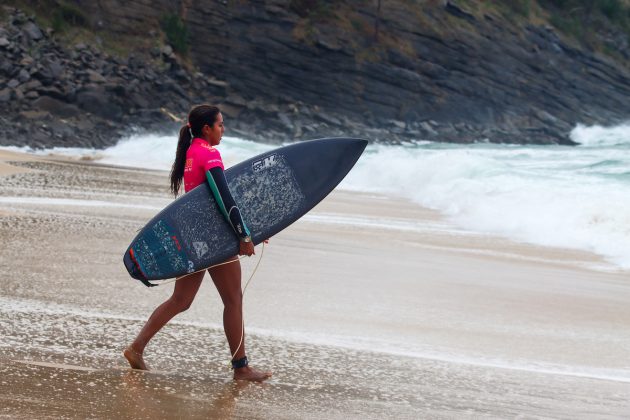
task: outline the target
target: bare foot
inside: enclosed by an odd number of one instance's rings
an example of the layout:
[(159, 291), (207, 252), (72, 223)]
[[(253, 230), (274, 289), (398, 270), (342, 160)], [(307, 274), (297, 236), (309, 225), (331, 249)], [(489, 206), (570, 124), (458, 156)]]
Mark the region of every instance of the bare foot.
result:
[(268, 379), (272, 376), (272, 372), (263, 372), (248, 366), (245, 367), (234, 369), (234, 380), (243, 380), (260, 382), (264, 381)]
[(133, 369), (145, 370), (149, 370), (144, 362), (142, 354), (137, 352), (130, 347), (129, 347), (124, 350), (123, 354)]

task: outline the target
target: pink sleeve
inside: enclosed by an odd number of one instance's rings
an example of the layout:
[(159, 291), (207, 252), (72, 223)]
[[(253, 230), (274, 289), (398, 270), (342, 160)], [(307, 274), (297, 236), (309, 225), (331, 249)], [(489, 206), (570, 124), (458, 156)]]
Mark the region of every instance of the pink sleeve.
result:
[(224, 167), (220, 153), (217, 149), (210, 149), (204, 157), (205, 162), (204, 163), (204, 172), (216, 167), (221, 167), (224, 171)]

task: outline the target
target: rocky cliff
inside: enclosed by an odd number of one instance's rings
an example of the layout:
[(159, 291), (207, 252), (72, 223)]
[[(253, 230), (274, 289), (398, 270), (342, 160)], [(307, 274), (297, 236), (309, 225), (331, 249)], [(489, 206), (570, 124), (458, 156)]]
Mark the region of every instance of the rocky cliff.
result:
[[(331, 135), (358, 135), (385, 142), (419, 139), (460, 142), (487, 140), (495, 142), (571, 144), (567, 134), (577, 122), (609, 124), (627, 120), (630, 115), (630, 75), (627, 37), (614, 44), (614, 59), (571, 39), (543, 19), (543, 8), (530, 18), (476, 1), (377, 1), (255, 0), (251, 1), (139, 0), (128, 2), (74, 0), (85, 28), (95, 33), (103, 33), (119, 42), (138, 41), (124, 59), (85, 45), (36, 47), (55, 35), (39, 29), (43, 37), (31, 36), (33, 21), (11, 17), (0, 36), (3, 63), (0, 69), (0, 105), (3, 110), (4, 143), (17, 122), (23, 127), (48, 112), (57, 125), (65, 118), (91, 121), (88, 127), (102, 127), (107, 134), (91, 142), (106, 145), (112, 131), (128, 125), (148, 126), (166, 124), (184, 115), (191, 103), (212, 102), (221, 104), (232, 128), (250, 137), (281, 141)], [(185, 49), (176, 57), (165, 43), (163, 22), (166, 16), (176, 17), (185, 27)], [(74, 133), (59, 136), (68, 144), (81, 129), (62, 121), (57, 131), (75, 127)], [(64, 2), (48, 1), (48, 7), (56, 7)]]

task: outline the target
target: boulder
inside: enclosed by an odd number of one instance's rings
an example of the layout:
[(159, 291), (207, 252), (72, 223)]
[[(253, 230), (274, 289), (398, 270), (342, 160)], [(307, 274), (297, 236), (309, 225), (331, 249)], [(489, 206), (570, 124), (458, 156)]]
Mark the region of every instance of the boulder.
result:
[(74, 105), (65, 103), (58, 100), (49, 96), (41, 96), (32, 103), (33, 108), (39, 109), (45, 111), (62, 118), (76, 117), (82, 114), (82, 111)]
[(37, 81), (39, 80), (32, 79), (32, 80), (22, 84), (22, 88), (26, 91), (30, 91), (31, 90), (36, 89), (42, 86), (41, 82)]
[(27, 82), (31, 77), (30, 73), (25, 69), (23, 67), (19, 72), (17, 77), (20, 82), (23, 83)]
[(35, 61), (30, 55), (25, 55), (19, 62), (20, 66), (27, 67), (29, 67), (33, 65)]
[(42, 32), (39, 28), (35, 23), (29, 21), (24, 25), (22, 29), (23, 31), (30, 40), (35, 41), (42, 39), (44, 36)]
[(35, 81), (28, 82), (25, 86), (31, 83), (37, 82), (41, 85), (36, 87), (35, 88), (40, 95), (52, 97), (53, 98), (65, 102), (69, 102), (68, 94), (62, 92), (59, 88), (52, 86), (42, 86), (38, 81), (34, 80)]
[(93, 83), (104, 83), (107, 81), (105, 77), (99, 73), (93, 70), (89, 69), (87, 71), (88, 80)]
[(47, 119), (51, 117), (50, 113), (46, 111), (39, 111), (31, 110), (29, 111), (23, 111), (19, 113), (19, 115), (22, 119), (31, 120), (37, 120), (39, 121)]
[(0, 102), (9, 102), (11, 99), (11, 89), (7, 88), (0, 90)]
[(114, 102), (105, 89), (101, 87), (89, 86), (78, 92), (77, 93), (76, 103), (81, 109), (104, 118), (119, 121), (123, 114), (122, 108)]

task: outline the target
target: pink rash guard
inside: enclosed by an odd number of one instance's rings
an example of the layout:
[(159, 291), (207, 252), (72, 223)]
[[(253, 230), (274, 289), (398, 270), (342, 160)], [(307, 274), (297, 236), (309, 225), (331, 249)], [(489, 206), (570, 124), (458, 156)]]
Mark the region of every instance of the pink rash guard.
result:
[(206, 172), (212, 168), (219, 167), (224, 171), (224, 167), (221, 156), (218, 150), (210, 145), (206, 140), (199, 138), (194, 138), (186, 154), (186, 159), (184, 173), (184, 189), (187, 192), (206, 181)]

